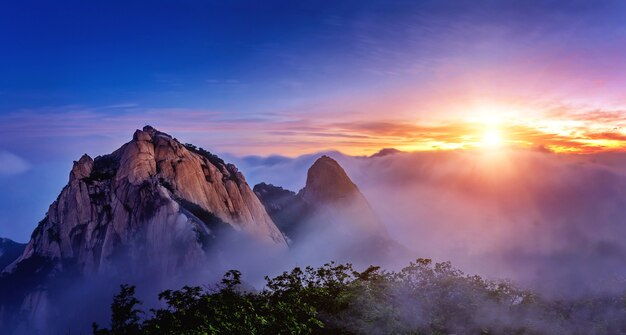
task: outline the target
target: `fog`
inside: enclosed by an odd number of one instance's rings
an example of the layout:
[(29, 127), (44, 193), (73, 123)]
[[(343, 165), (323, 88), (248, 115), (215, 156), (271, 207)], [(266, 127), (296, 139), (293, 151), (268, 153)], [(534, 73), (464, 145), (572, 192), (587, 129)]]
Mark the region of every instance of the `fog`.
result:
[[(389, 253), (392, 257), (381, 257), (381, 244), (372, 243), (346, 218), (330, 223), (328, 212), (310, 217), (301, 235), (306, 237), (286, 250), (265, 247), (240, 233), (226, 232), (217, 237), (205, 257), (173, 270), (170, 265), (189, 253), (189, 243), (195, 236), (193, 231), (178, 232), (171, 237), (178, 240), (162, 246), (154, 260), (122, 256), (116, 262), (117, 273), (110, 272), (78, 281), (56, 280), (50, 303), (38, 305), (36, 328), (89, 332), (92, 320), (107, 326), (110, 301), (122, 283), (138, 285), (138, 298), (145, 302), (144, 310), (160, 306), (155, 294), (164, 289), (177, 289), (185, 285), (212, 285), (229, 269), (242, 270), (246, 284), (255, 289), (262, 289), (265, 275), (273, 276), (297, 266), (318, 266), (331, 261), (352, 262), (361, 270), (371, 263), (393, 270), (418, 257), (451, 262), (466, 273), (479, 275), (491, 279), (509, 279), (517, 285), (535, 290), (546, 297), (575, 299), (622, 293), (624, 289), (626, 250), (626, 154), (585, 155), (559, 155), (539, 150), (499, 150), (491, 151), (465, 151), (400, 153), (377, 157), (352, 157), (335, 152), (327, 153), (341, 164), (368, 200), (393, 239), (406, 248), (402, 253)], [(263, 181), (298, 191), (304, 184), (307, 169), (321, 153), (297, 158), (274, 157), (270, 159), (229, 157), (245, 175), (250, 185)], [(492, 313), (499, 323), (507, 324), (509, 316)], [(158, 264), (169, 264), (166, 272)], [(414, 322), (418, 322), (418, 315), (410, 315)], [(24, 333), (33, 330), (26, 327)]]
[[(402, 153), (370, 158), (345, 156), (339, 153), (329, 153), (341, 164), (368, 199), (394, 239), (409, 248), (416, 256), (451, 262), (466, 272), (497, 279), (508, 279), (551, 296), (580, 296), (592, 293), (606, 293), (623, 290), (626, 269), (626, 154), (571, 155), (555, 154), (540, 150), (497, 149), (489, 151), (462, 151)], [(303, 186), (303, 178), (284, 186), (285, 176), (305, 176), (311, 154), (300, 158), (275, 160), (268, 165), (257, 159), (252, 167), (249, 159), (241, 159), (237, 163), (247, 176), (251, 185), (261, 180), (297, 190)]]

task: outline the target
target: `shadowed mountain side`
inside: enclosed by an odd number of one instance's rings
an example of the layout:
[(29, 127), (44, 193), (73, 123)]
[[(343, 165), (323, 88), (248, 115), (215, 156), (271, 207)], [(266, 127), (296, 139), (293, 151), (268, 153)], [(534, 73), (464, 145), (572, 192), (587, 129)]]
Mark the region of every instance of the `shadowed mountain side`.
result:
[(23, 252), (27, 244), (18, 243), (6, 238), (0, 238), (0, 272), (7, 266), (16, 260)]
[(297, 233), (299, 222), (308, 217), (313, 213), (313, 208), (299, 196), (294, 192), (271, 184), (261, 183), (254, 186), (253, 190), (264, 206), (269, 215), (283, 233), (287, 236), (291, 245)]

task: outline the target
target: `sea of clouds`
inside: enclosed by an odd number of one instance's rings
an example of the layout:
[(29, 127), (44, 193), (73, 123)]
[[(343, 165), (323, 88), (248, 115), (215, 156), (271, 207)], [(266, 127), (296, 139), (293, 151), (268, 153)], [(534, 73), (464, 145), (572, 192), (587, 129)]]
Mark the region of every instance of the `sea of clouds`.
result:
[[(583, 296), (590, 293), (606, 293), (623, 291), (626, 271), (626, 154), (564, 155), (538, 150), (501, 149), (488, 151), (453, 151), (402, 153), (373, 157), (354, 157), (335, 152), (327, 153), (341, 164), (368, 199), (394, 239), (410, 249), (415, 256), (450, 262), (464, 271), (494, 279), (509, 279), (520, 285), (538, 290), (547, 295)], [(255, 157), (231, 158), (246, 175), (250, 185), (263, 181), (286, 187), (295, 191), (304, 186), (307, 169), (320, 153), (293, 158), (275, 156), (267, 158)]]

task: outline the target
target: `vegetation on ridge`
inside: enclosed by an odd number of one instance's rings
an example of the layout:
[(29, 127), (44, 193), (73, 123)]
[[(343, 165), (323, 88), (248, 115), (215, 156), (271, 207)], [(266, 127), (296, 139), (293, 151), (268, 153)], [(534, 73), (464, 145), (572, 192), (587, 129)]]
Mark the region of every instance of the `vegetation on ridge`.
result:
[(274, 278), (266, 278), (266, 287), (257, 293), (242, 289), (241, 272), (233, 270), (227, 272), (219, 285), (209, 289), (186, 286), (177, 291), (167, 290), (158, 295), (167, 307), (151, 310), (148, 314), (139, 309), (141, 302), (134, 297), (134, 286), (124, 285), (111, 306), (112, 316), (110, 328), (104, 330), (94, 323), (93, 330), (95, 335), (122, 334), (553, 334), (557, 333), (580, 334), (617, 334), (626, 331), (626, 307), (622, 298), (599, 298), (571, 301), (555, 301), (543, 299), (532, 292), (517, 288), (509, 283), (485, 280), (478, 276), (467, 275), (451, 266), (449, 262), (433, 264), (429, 259), (419, 259), (400, 271), (388, 272), (373, 266), (362, 272), (355, 271), (350, 264), (342, 265), (331, 263), (318, 268), (307, 267), (303, 269), (297, 267)]

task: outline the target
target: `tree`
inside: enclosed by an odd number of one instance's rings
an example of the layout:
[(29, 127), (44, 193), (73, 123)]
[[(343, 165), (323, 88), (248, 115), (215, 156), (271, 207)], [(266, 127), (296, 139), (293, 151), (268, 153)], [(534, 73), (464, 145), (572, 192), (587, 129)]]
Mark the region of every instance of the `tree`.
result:
[(134, 286), (124, 284), (120, 286), (120, 291), (114, 298), (111, 307), (111, 330), (104, 329), (100, 329), (96, 323), (93, 324), (93, 330), (94, 334), (101, 335), (113, 334), (118, 335), (136, 335), (141, 334), (140, 315), (144, 313), (135, 307), (142, 304), (135, 296), (135, 286)]

